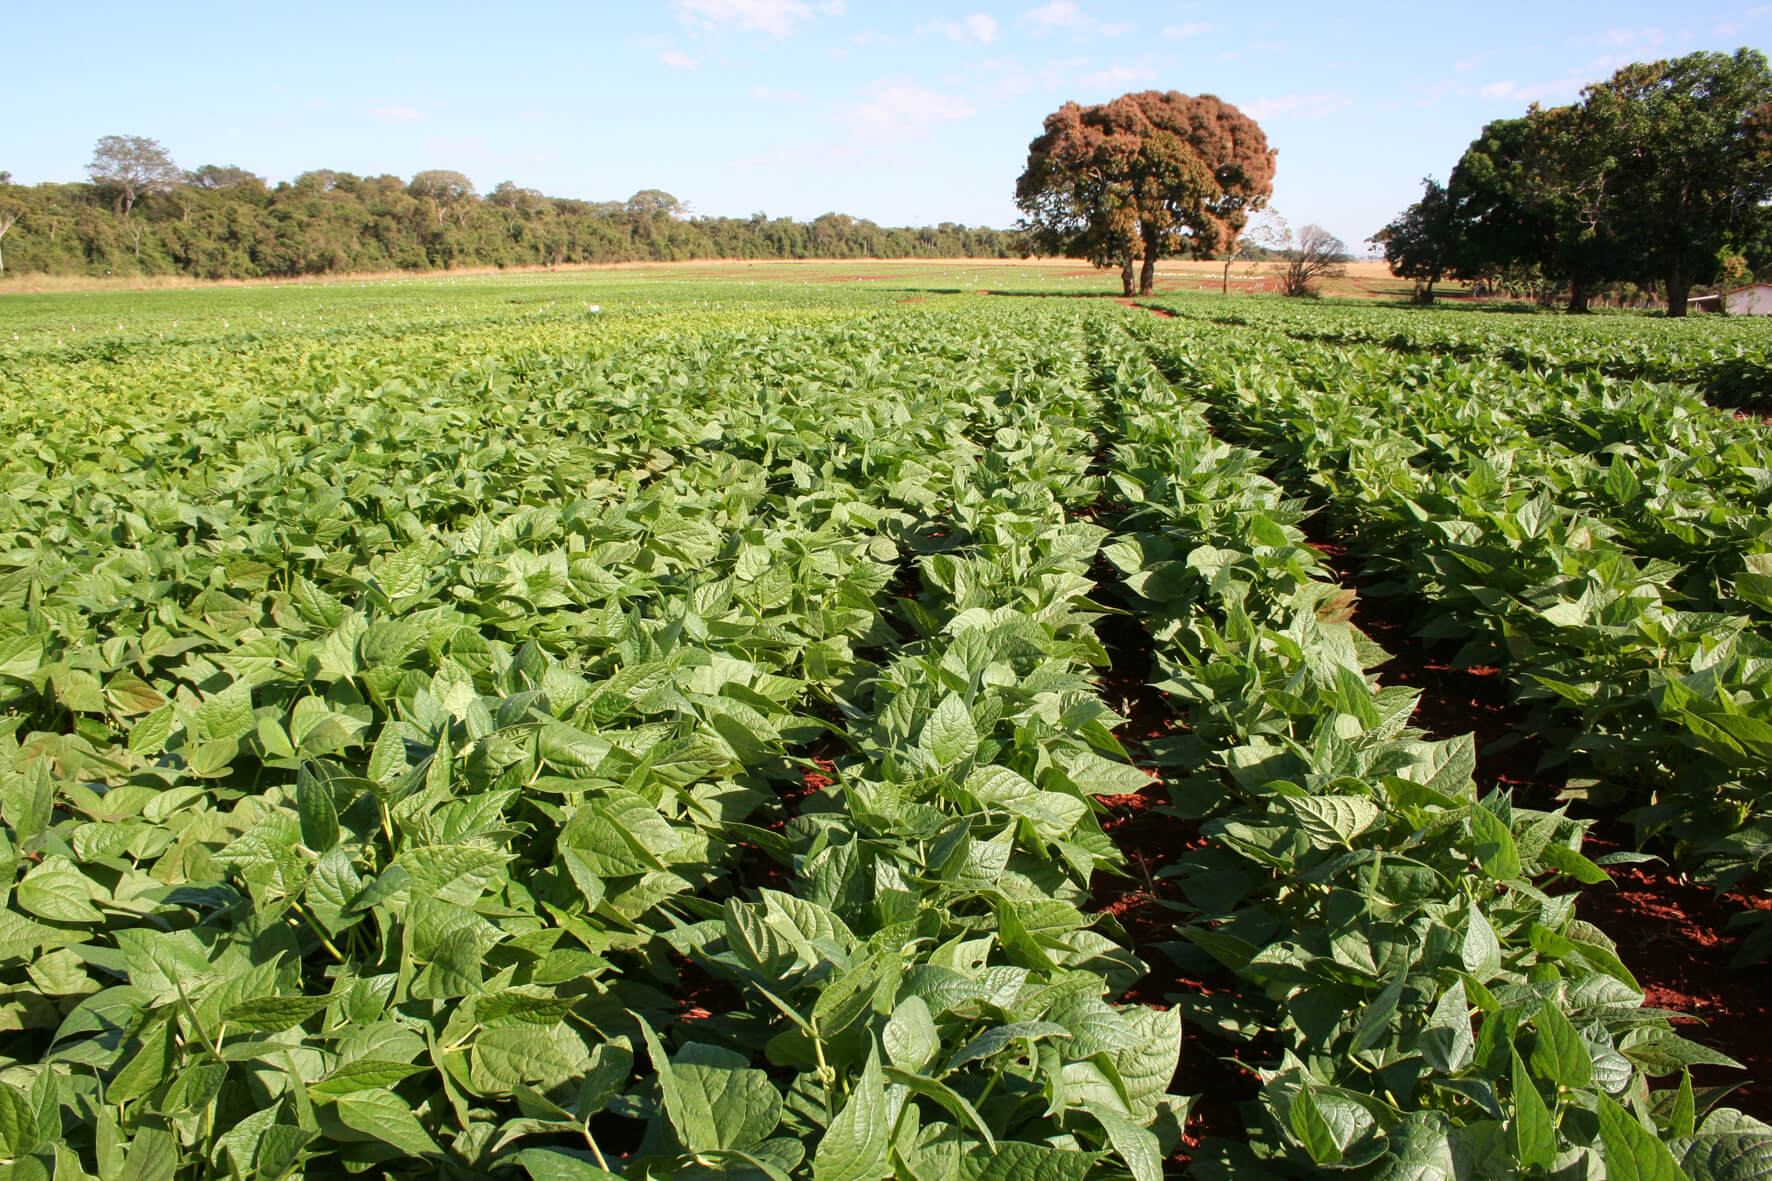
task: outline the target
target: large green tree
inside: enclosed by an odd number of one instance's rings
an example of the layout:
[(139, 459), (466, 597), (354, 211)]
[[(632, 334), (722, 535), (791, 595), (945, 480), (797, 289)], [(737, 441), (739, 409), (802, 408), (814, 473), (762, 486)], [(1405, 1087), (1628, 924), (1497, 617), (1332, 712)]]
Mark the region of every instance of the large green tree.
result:
[(1241, 231), (1250, 213), (1261, 208), (1271, 194), (1275, 155), (1257, 123), (1215, 96), (1144, 90), (1092, 107), (1069, 102), (1045, 120), (1043, 133), (1030, 143), (1027, 164), (1016, 185), (1016, 201), (1035, 249), (1084, 258), (1100, 266), (1120, 265), (1125, 294), (1134, 294), (1134, 258), (1143, 258), (1138, 292), (1151, 292), (1159, 258), (1180, 255), (1209, 256), (1227, 249)]
[(1617, 166), (1590, 115), (1583, 107), (1533, 108), (1524, 118), (1497, 120), (1487, 125), (1462, 156), (1447, 183), (1448, 222), (1458, 241), (1452, 257), (1455, 273), (1472, 278), (1532, 265), (1555, 283), (1566, 285), (1570, 312), (1586, 312), (1594, 286), (1605, 281), (1638, 277), (1642, 267), (1616, 243), (1611, 214), (1623, 196), (1617, 185)]
[(1435, 284), (1452, 273), (1457, 266), (1460, 245), (1453, 217), (1453, 206), (1445, 187), (1431, 178), (1426, 178), (1423, 197), (1375, 234), (1371, 241), (1381, 247), (1394, 275), (1414, 280), (1417, 285), (1417, 302), (1433, 303)]
[(1630, 65), (1584, 91), (1583, 122), (1608, 155), (1615, 171), (1610, 219), (1622, 248), (1665, 285), (1669, 316), (1684, 316), (1691, 286), (1713, 280), (1729, 247), (1761, 235), (1772, 190), (1772, 71), (1763, 52), (1743, 48), (1732, 54), (1698, 52), (1672, 60)]

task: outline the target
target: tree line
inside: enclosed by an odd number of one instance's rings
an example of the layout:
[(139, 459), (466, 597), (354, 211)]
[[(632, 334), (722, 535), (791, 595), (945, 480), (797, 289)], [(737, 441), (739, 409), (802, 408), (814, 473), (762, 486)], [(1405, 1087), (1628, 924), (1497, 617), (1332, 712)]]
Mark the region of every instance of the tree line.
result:
[(1701, 51), (1670, 60), (1632, 64), (1583, 89), (1580, 102), (1548, 109), (1533, 104), (1524, 116), (1490, 122), (1467, 148), (1444, 185), (1429, 177), (1422, 198), (1373, 236), (1397, 275), (1416, 280), (1421, 301), (1432, 302), (1434, 283), (1455, 278), (1532, 293), (1545, 301), (1564, 297), (1571, 312), (1586, 312), (1596, 293), (1618, 283), (1661, 289), (1670, 316), (1684, 316), (1693, 287), (1739, 282), (1772, 268), (1772, 75), (1764, 54), (1744, 47), (1733, 54)]
[(747, 218), (699, 216), (670, 194), (648, 189), (620, 202), (551, 197), (506, 180), (484, 195), (460, 172), (434, 169), (408, 178), (319, 169), (274, 185), (244, 169), (219, 164), (181, 170), (158, 142), (144, 137), (106, 136), (96, 147), (87, 182), (16, 185), (0, 171), (0, 271), (68, 275), (141, 274), (245, 279), (379, 271), (704, 259), (1015, 257), (1024, 253), (1024, 239), (1012, 232), (947, 222), (928, 227), (891, 227), (833, 212), (808, 221), (754, 214)]

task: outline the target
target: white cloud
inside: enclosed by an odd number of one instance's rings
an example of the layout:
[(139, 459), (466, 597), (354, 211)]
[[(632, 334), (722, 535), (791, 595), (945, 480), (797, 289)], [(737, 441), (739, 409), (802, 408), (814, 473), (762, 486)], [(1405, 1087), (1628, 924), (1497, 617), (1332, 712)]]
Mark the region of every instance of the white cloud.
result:
[(1449, 96), (1469, 98), (1473, 92), (1469, 86), (1457, 81), (1443, 81), (1431, 87), (1416, 98), (1414, 105), (1418, 108), (1426, 108), (1436, 104)]
[(1772, 13), (1772, 5), (1761, 5), (1749, 9), (1717, 25), (1714, 31), (1719, 35), (1732, 35), (1740, 31), (1744, 26)]
[(1133, 31), (1137, 26), (1132, 21), (1102, 22), (1084, 11), (1074, 0), (1052, 0), (1048, 3), (1023, 11), (1018, 19), (1036, 35), (1043, 36), (1054, 33), (1062, 33), (1073, 37), (1082, 35), (1116, 37)]
[(752, 98), (777, 101), (797, 102), (804, 101), (805, 95), (798, 91), (771, 88), (764, 86), (751, 86), (748, 93)]
[(1258, 122), (1279, 116), (1289, 116), (1301, 118), (1321, 118), (1352, 104), (1352, 99), (1343, 91), (1288, 94), (1270, 98), (1266, 97), (1241, 106), (1242, 112)]
[[(709, 31), (732, 27), (745, 31), (759, 32), (778, 38), (787, 36), (798, 23), (812, 19), (816, 13), (813, 6), (798, 0), (675, 0), (682, 19), (694, 26)], [(839, 15), (843, 9), (842, 3), (820, 5), (818, 11), (828, 15)]]
[(1591, 42), (1604, 47), (1623, 50), (1637, 51), (1658, 46), (1667, 40), (1666, 34), (1659, 28), (1632, 29), (1614, 27), (1591, 38)]
[(932, 31), (943, 34), (955, 41), (986, 44), (995, 40), (998, 34), (998, 21), (987, 13), (973, 13), (959, 20), (937, 21), (926, 27)]
[(698, 67), (698, 60), (679, 50), (670, 50), (659, 54), (658, 60), (666, 66), (674, 69), (693, 70)]
[(1458, 72), (1468, 72), (1480, 66), (1490, 54), (1482, 53), (1454, 62), (1453, 69)]
[(990, 87), (997, 98), (1012, 98), (1027, 94), (1035, 89), (1035, 79), (1017, 58), (993, 58), (980, 60), (977, 64), (977, 69), (995, 77)]
[(907, 81), (876, 83), (866, 101), (841, 115), (858, 136), (877, 142), (900, 142), (925, 138), (934, 124), (970, 118), (977, 112), (966, 99), (928, 89)]
[(1479, 93), (1485, 99), (1506, 99), (1521, 103), (1542, 102), (1546, 100), (1572, 99), (1578, 95), (1582, 87), (1588, 84), (1592, 79), (1584, 75), (1534, 83), (1522, 83), (1511, 80), (1489, 83), (1480, 88)]
[(389, 121), (406, 122), (422, 120), (426, 117), (423, 112), (410, 106), (400, 105), (389, 105), (372, 109), (371, 114), (377, 118)]
[(1083, 13), (1073, 0), (1051, 0), (1050, 3), (1028, 10), (1022, 14), (1022, 19), (1034, 27), (1037, 33), (1044, 34), (1064, 29), (1077, 30), (1086, 29), (1094, 24), (1093, 20)]
[(1079, 85), (1092, 88), (1119, 88), (1136, 83), (1155, 81), (1159, 75), (1155, 70), (1147, 66), (1139, 66), (1116, 64), (1105, 69), (1084, 75), (1076, 80)]
[(1178, 25), (1167, 26), (1162, 31), (1163, 36), (1170, 38), (1185, 38), (1203, 35), (1212, 32), (1216, 26), (1208, 22), (1189, 21)]

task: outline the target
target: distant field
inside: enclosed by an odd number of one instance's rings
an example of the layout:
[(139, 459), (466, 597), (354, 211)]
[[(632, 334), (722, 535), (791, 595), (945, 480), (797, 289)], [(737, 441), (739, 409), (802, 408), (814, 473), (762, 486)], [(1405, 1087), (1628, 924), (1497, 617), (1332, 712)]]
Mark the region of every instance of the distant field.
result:
[[(300, 280), (208, 281), (166, 276), (107, 278), (32, 276), (0, 279), (0, 297), (80, 292), (130, 292), (312, 286), (333, 288), (360, 284), (459, 283), (492, 278), (531, 281), (546, 277), (585, 276), (646, 276), (658, 278), (824, 283), (874, 283), (1020, 290), (1056, 284), (1069, 290), (1119, 293), (1118, 271), (1098, 270), (1079, 260), (894, 260), (858, 259), (802, 261), (697, 261), (670, 263), (629, 263), (498, 270), (470, 269), (446, 272), (312, 277)], [(1384, 262), (1365, 261), (1348, 264), (1346, 276), (1323, 281), (1324, 294), (1391, 298), (1408, 297), (1413, 283), (1393, 277)], [(1223, 262), (1172, 259), (1159, 266), (1157, 288), (1161, 291), (1220, 289)], [(1280, 264), (1237, 262), (1230, 273), (1233, 291), (1275, 291)], [(1463, 284), (1446, 284), (1440, 289), (1451, 295), (1464, 290)]]

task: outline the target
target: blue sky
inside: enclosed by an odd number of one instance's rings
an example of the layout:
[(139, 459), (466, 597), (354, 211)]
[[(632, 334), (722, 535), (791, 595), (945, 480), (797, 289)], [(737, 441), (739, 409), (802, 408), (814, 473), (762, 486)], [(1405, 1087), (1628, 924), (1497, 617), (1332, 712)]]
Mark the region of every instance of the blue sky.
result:
[(1067, 0), (951, 5), (840, 0), (674, 0), (664, 3), (411, 4), (48, 4), (26, 0), (8, 21), (8, 84), (15, 109), (0, 144), (0, 165), (21, 182), (81, 179), (95, 139), (111, 133), (158, 138), (182, 166), (235, 163), (278, 181), (312, 168), (407, 175), (430, 167), (462, 170), (484, 191), (505, 178), (559, 196), (618, 200), (641, 188), (664, 188), (706, 214), (814, 216), (833, 209), (889, 224), (1012, 224), (1012, 186), (1044, 116), (1068, 99), (1089, 103), (1147, 87), (1216, 94), (1258, 119), (1279, 153), (1274, 205), (1294, 226), (1316, 221), (1357, 246), (1418, 195), (1421, 176), (1444, 176), (1483, 122), (1574, 98), (1582, 86), (1633, 60), (1772, 43), (1772, 5), (1520, 2), (1291, 4), (1119, 3)]

